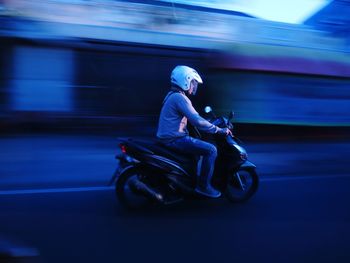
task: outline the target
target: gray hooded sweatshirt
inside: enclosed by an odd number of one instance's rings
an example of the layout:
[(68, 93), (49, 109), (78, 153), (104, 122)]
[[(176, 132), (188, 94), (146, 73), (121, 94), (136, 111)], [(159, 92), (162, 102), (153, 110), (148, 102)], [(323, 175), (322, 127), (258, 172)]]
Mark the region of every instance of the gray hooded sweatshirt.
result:
[(183, 91), (170, 91), (165, 98), (163, 104), (160, 115), (158, 127), (157, 136), (161, 141), (165, 142), (169, 142), (175, 139), (188, 135), (187, 126), (187, 121), (200, 130), (204, 132), (211, 133), (216, 133), (221, 129), (216, 126), (212, 124), (200, 116), (196, 110), (194, 109), (190, 100)]

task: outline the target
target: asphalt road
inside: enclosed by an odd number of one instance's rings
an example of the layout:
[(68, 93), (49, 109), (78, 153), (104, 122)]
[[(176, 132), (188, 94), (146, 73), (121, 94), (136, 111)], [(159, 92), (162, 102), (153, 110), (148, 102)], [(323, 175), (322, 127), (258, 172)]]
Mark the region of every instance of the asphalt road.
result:
[(350, 177), (315, 177), (294, 179), (263, 180), (256, 196), (245, 204), (235, 205), (228, 203), (225, 199), (192, 201), (163, 209), (156, 209), (131, 213), (123, 210), (116, 201), (112, 190), (98, 191), (83, 191), (56, 193), (45, 193), (6, 195), (1, 196), (0, 209), (0, 227), (2, 235), (14, 238), (39, 251), (41, 262), (190, 262), (349, 262), (350, 258), (349, 248), (350, 240), (350, 213), (348, 207), (350, 196)]
[[(41, 189), (54, 188), (107, 186), (118, 164), (114, 157), (120, 151), (118, 147), (118, 136), (108, 136), (65, 135), (39, 134), (35, 135), (15, 136), (0, 137), (0, 191), (37, 188)], [(350, 174), (350, 169), (347, 163), (350, 155), (350, 141), (307, 141), (299, 142), (293, 141), (275, 142), (271, 141), (255, 143), (245, 142), (244, 146), (248, 152), (249, 160), (257, 165), (258, 173), (263, 177), (288, 176), (305, 176), (343, 174)]]
[(350, 205), (350, 174), (346, 165), (349, 148), (347, 142), (331, 142), (275, 143), (247, 144), (250, 159), (257, 164), (261, 177), (260, 188), (256, 195), (246, 203), (232, 206), (226, 199), (206, 200), (194, 200), (166, 208), (140, 211), (131, 213), (122, 209), (115, 198), (113, 188), (106, 186), (115, 166), (114, 155), (116, 151), (114, 138), (71, 136), (2, 137), (1, 143), (0, 238), (13, 239), (27, 247), (36, 249), (39, 255), (36, 259), (42, 262), (200, 262), (350, 262)]

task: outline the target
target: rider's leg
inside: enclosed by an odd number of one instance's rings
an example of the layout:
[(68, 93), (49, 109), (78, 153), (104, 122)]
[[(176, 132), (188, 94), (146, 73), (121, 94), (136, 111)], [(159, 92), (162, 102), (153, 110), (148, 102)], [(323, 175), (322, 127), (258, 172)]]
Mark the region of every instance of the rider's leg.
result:
[(175, 140), (170, 143), (166, 144), (167, 147), (171, 148), (180, 152), (198, 155), (202, 155), (202, 162), (198, 177), (196, 191), (207, 196), (212, 197), (219, 197), (221, 193), (215, 189), (210, 184), (214, 169), (216, 157), (217, 157), (217, 149), (213, 144), (187, 136)]

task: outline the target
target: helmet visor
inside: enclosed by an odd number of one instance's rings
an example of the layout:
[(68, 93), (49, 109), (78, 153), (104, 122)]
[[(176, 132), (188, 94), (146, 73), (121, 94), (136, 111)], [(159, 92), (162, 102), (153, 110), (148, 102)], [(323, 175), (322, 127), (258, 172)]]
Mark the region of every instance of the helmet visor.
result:
[(190, 82), (192, 83), (190, 84), (192, 88), (192, 95), (196, 95), (196, 94), (198, 87), (198, 81), (194, 79)]

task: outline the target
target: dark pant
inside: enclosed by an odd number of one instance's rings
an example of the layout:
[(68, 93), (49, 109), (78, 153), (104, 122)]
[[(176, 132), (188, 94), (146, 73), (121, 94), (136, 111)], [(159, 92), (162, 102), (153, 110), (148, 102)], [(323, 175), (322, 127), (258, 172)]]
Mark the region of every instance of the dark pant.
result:
[(203, 186), (209, 185), (213, 174), (216, 159), (217, 155), (217, 151), (216, 147), (212, 144), (189, 136), (185, 136), (165, 144), (167, 148), (173, 149), (176, 151), (184, 153), (198, 155), (202, 156), (202, 163), (199, 175), (199, 183)]

